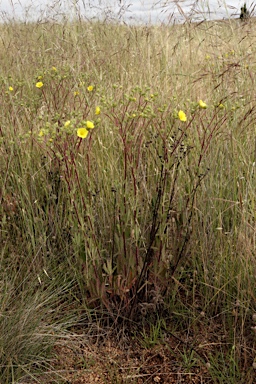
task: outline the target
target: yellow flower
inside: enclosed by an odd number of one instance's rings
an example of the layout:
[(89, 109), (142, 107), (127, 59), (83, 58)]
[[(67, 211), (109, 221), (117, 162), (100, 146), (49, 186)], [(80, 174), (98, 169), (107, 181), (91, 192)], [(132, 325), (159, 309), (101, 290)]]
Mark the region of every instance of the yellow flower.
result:
[(67, 128), (70, 126), (71, 122), (69, 119), (68, 122), (67, 120), (64, 124), (64, 127)]
[(13, 92), (12, 91), (14, 90), (12, 86), (9, 86), (9, 91)]
[(77, 92), (76, 90), (74, 93), (74, 96), (78, 96), (79, 94), (78, 90)]
[(95, 110), (95, 114), (98, 115), (101, 113), (100, 107), (98, 105)]
[(180, 120), (181, 121), (186, 122), (187, 120), (186, 114), (181, 110), (178, 112), (178, 116)]
[(77, 131), (77, 136), (83, 139), (87, 137), (88, 133), (88, 130), (85, 128), (78, 128)]
[(38, 133), (39, 137), (43, 137), (45, 134), (44, 130), (40, 130), (39, 135)]
[(43, 82), (39, 81), (41, 82), (37, 82), (36, 85), (36, 87), (39, 88), (43, 87)]
[(40, 80), (44, 77), (40, 75), (36, 78), (39, 80)]
[(91, 121), (86, 121), (86, 128), (89, 129), (93, 129), (94, 127), (94, 123)]
[(200, 99), (198, 103), (200, 108), (205, 109), (207, 108), (207, 104), (201, 100)]
[(57, 72), (57, 68), (53, 66), (52, 69), (53, 71)]
[(226, 107), (221, 103), (217, 106), (221, 109), (224, 109)]
[(91, 85), (87, 87), (87, 89), (89, 92), (93, 91), (94, 87), (94, 86)]

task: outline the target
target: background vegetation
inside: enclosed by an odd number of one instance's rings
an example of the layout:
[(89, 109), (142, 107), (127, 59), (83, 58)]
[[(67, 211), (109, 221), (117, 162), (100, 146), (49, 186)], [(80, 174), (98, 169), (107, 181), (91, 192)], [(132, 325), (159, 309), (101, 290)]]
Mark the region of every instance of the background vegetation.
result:
[(139, 340), (146, 349), (164, 340), (163, 335), (186, 335), (189, 341), (182, 346), (183, 365), (189, 370), (195, 354), (209, 369), (209, 376), (215, 383), (253, 383), (255, 372), (255, 208), (256, 200), (255, 178), (256, 144), (255, 133), (256, 101), (255, 97), (256, 37), (255, 23), (253, 18), (245, 23), (238, 21), (212, 22), (166, 26), (137, 27), (95, 22), (23, 23), (10, 22), (1, 25), (0, 160), (0, 221), (1, 225), (0, 314), (0, 383), (18, 382), (24, 376), (40, 383), (40, 373), (49, 374), (53, 372), (52, 347), (59, 343), (68, 343), (79, 330), (88, 335), (111, 334), (120, 342), (124, 334)]

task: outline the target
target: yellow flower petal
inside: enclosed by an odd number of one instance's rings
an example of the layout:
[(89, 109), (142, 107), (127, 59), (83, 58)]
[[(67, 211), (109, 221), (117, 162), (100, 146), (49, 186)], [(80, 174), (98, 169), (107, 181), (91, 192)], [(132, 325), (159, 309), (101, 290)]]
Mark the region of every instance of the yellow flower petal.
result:
[(181, 109), (178, 113), (179, 120), (185, 122), (187, 121), (187, 118), (185, 113), (184, 113)]
[(87, 121), (86, 124), (87, 129), (93, 129), (94, 127), (94, 123), (91, 121)]
[(9, 91), (13, 91), (14, 90), (12, 86), (9, 86)]
[(39, 81), (41, 82), (37, 82), (36, 85), (36, 87), (39, 88), (43, 87), (43, 82)]
[(94, 87), (94, 86), (91, 85), (87, 87), (87, 89), (89, 92), (93, 91)]
[(205, 109), (207, 108), (207, 104), (201, 100), (200, 99), (198, 103), (200, 108)]
[(87, 137), (88, 133), (88, 130), (85, 128), (78, 128), (77, 131), (77, 136), (83, 139)]
[(101, 113), (100, 107), (98, 105), (95, 110), (95, 114), (98, 115)]

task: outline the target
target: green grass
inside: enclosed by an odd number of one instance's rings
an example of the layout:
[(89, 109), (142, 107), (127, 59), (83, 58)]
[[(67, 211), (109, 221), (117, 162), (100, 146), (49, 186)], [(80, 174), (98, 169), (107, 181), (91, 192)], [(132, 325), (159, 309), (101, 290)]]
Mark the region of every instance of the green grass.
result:
[[(0, 55), (1, 59), (0, 102), (2, 113), (0, 119), (0, 231), (1, 253), (0, 286), (1, 290), (0, 313), (0, 376), (3, 383), (16, 382), (22, 376), (51, 369), (51, 348), (85, 313), (88, 318), (86, 328), (104, 326), (121, 328), (125, 322), (141, 324), (142, 343), (147, 347), (157, 344), (162, 335), (158, 325), (170, 318), (170, 330), (175, 333), (185, 329), (199, 337), (205, 328), (205, 338), (218, 337), (219, 327), (209, 332), (209, 323), (223, 324), (221, 331), (225, 337), (225, 351), (211, 350), (209, 371), (216, 383), (225, 383), (227, 375), (235, 384), (253, 378), (252, 364), (255, 354), (255, 339), (252, 316), (256, 312), (255, 297), (255, 165), (256, 159), (255, 114), (256, 24), (251, 18), (246, 24), (232, 21), (167, 26), (151, 26), (135, 27), (96, 22), (30, 23), (26, 24), (11, 22), (1, 25)], [(183, 367), (188, 370), (196, 360), (194, 349), (184, 350)], [(77, 128), (87, 128), (88, 121), (95, 125), (84, 139), (77, 136)], [(143, 327), (145, 317), (150, 320), (149, 332)], [(179, 110), (185, 113), (186, 121), (179, 120)], [(200, 108), (199, 99), (206, 103), (207, 108)], [(35, 87), (38, 82), (44, 83), (41, 88)], [(94, 114), (99, 106), (101, 114)]]

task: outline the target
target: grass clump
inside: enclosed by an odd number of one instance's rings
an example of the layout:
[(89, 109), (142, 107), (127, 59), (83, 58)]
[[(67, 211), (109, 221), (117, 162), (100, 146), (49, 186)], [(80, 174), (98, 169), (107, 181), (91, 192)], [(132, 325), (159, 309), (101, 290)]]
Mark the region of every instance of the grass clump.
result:
[[(3, 356), (1, 370), (3, 382), (11, 382), (44, 363), (52, 344), (49, 335), (57, 329), (58, 338), (70, 324), (72, 311), (95, 311), (111, 325), (130, 324), (130, 331), (143, 336), (145, 348), (165, 341), (164, 335), (186, 329), (188, 340), (192, 333), (198, 342), (204, 328), (207, 341), (221, 335), (225, 341), (222, 359), (211, 348), (206, 354), (213, 380), (228, 375), (235, 382), (242, 380), (245, 369), (249, 372), (245, 379), (250, 383), (255, 349), (255, 338), (253, 334), (255, 306), (255, 109), (253, 72), (256, 64), (254, 58), (255, 22), (251, 20), (241, 25), (234, 21), (152, 27), (133, 27), (96, 22), (72, 22), (37, 24), (8, 23), (1, 26), (2, 44), (0, 51), (2, 62), (0, 101), (3, 111), (0, 122), (1, 238), (2, 250), (0, 279), (2, 288), (0, 350)], [(188, 370), (203, 357), (195, 344), (183, 353), (184, 369)], [(57, 315), (49, 316), (57, 308), (61, 309), (62, 323)], [(216, 325), (216, 332), (209, 332), (209, 323)], [(143, 326), (134, 332), (135, 323)], [(48, 283), (42, 283), (42, 275)]]

